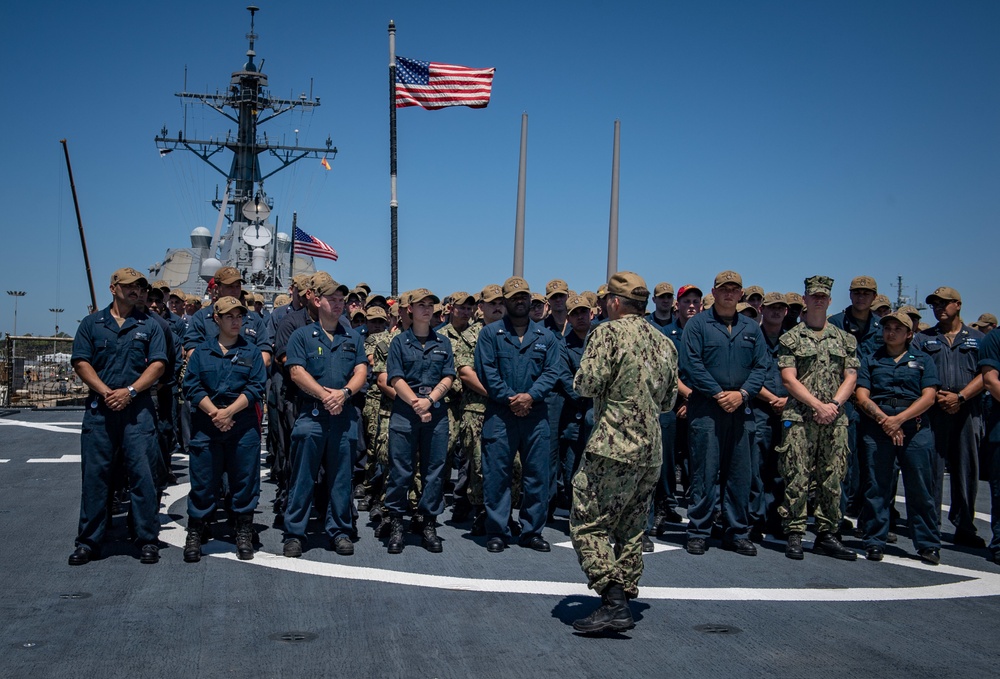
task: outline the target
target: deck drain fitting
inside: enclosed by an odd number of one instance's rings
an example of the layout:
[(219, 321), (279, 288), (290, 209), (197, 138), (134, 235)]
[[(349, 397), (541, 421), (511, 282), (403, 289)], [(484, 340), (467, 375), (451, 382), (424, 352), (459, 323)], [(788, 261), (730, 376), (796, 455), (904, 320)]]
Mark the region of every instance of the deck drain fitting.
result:
[(65, 600), (76, 600), (89, 598), (92, 596), (90, 593), (82, 592), (77, 592), (73, 593), (65, 593), (59, 594), (59, 598)]
[(694, 626), (694, 630), (702, 633), (711, 634), (716, 634), (731, 635), (738, 634), (743, 631), (739, 628), (734, 626), (721, 624), (703, 624)]
[(308, 632), (294, 631), (284, 632), (269, 635), (270, 640), (288, 643), (301, 643), (313, 641), (317, 638), (317, 634)]

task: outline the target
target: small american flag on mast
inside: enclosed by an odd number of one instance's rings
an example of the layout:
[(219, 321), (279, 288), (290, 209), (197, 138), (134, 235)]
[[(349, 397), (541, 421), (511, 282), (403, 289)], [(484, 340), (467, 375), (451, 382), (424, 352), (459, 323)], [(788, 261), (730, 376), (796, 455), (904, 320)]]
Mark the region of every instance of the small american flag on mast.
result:
[(415, 60), (396, 56), (396, 108), (420, 106), (426, 109), (438, 109), (451, 106), (467, 106), (475, 108), (485, 108), (489, 103), (495, 68), (480, 69), (441, 63)]
[(338, 260), (338, 252), (321, 240), (308, 234), (296, 226), (294, 232), (294, 251), (298, 254), (315, 257), (329, 259), (334, 261)]

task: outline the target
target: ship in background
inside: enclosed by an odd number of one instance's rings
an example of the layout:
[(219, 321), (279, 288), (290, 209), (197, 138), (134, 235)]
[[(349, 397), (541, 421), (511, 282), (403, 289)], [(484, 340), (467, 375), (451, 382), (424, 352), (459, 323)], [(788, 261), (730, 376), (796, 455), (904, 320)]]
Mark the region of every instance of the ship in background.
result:
[[(256, 64), (254, 17), (259, 8), (249, 5), (250, 26), (246, 64), (233, 73), (227, 90), (211, 94), (180, 92), (175, 96), (207, 105), (236, 124), (236, 133), (229, 132), (217, 139), (188, 139), (182, 131), (171, 138), (165, 125), (155, 140), (162, 156), (177, 150), (190, 151), (226, 178), (226, 190), (211, 202), (219, 213), (214, 233), (205, 227), (196, 227), (190, 234), (190, 248), (169, 249), (163, 259), (149, 268), (151, 279), (163, 279), (172, 288), (203, 297), (209, 280), (220, 266), (232, 266), (240, 270), (246, 283), (243, 289), (263, 294), (269, 307), (275, 295), (285, 293), (293, 275), (316, 271), (312, 257), (295, 254), (292, 237), (287, 233), (277, 231), (276, 222), (270, 220), (274, 202), (264, 192), (265, 180), (302, 159), (313, 158), (327, 164), (338, 153), (329, 136), (322, 148), (305, 147), (296, 145), (272, 143), (265, 132), (258, 137), (258, 126), (294, 109), (311, 109), (320, 106), (320, 98), (302, 93), (297, 100), (270, 97), (267, 75), (262, 72), (264, 60)], [(261, 169), (260, 155), (270, 154), (275, 166), (264, 174)], [(228, 171), (219, 166), (226, 150), (233, 154)], [(294, 214), (291, 231), (296, 227)]]

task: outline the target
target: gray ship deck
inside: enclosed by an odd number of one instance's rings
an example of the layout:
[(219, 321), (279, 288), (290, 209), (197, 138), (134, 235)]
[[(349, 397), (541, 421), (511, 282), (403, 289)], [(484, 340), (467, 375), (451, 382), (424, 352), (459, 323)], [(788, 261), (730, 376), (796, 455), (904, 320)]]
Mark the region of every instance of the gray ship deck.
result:
[[(941, 567), (924, 566), (913, 557), (910, 541), (903, 535), (881, 563), (847, 563), (808, 554), (802, 563), (784, 558), (783, 543), (766, 540), (757, 559), (722, 551), (715, 542), (706, 557), (691, 557), (683, 551), (680, 525), (648, 555), (639, 599), (631, 604), (638, 626), (626, 635), (591, 639), (574, 634), (570, 623), (596, 606), (597, 598), (587, 591), (562, 520), (545, 531), (554, 551), (543, 555), (515, 546), (498, 555), (486, 553), (482, 540), (453, 525), (443, 525), (444, 554), (427, 554), (414, 535), (401, 555), (391, 557), (365, 526), (353, 557), (338, 557), (318, 538), (300, 560), (279, 557), (281, 531), (270, 526), (273, 486), (265, 482), (257, 522), (262, 548), (253, 561), (239, 562), (227, 537), (207, 544), (208, 556), (196, 565), (182, 562), (185, 480), (183, 461), (179, 461), (180, 482), (164, 497), (161, 563), (142, 566), (125, 538), (125, 517), (116, 517), (113, 541), (100, 560), (82, 567), (68, 567), (78, 515), (80, 411), (7, 411), (0, 419), (0, 570), (5, 581), (0, 594), (0, 675), (7, 677), (214, 677), (218, 676), (463, 677), (776, 676), (993, 677), (1000, 657), (1000, 567), (985, 560), (985, 553), (944, 544)], [(988, 536), (988, 488), (981, 484), (978, 528)]]

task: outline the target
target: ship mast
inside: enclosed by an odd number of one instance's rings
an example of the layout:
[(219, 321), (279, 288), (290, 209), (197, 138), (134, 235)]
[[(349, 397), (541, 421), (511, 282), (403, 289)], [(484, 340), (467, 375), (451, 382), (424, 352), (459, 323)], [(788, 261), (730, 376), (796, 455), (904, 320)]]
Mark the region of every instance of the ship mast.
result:
[[(162, 153), (178, 150), (189, 150), (231, 182), (233, 188), (228, 200), (227, 221), (232, 225), (246, 220), (259, 226), (273, 205), (263, 192), (263, 180), (305, 158), (333, 160), (338, 152), (329, 135), (323, 147), (310, 147), (272, 143), (265, 134), (258, 138), (258, 126), (292, 110), (319, 107), (320, 99), (304, 93), (297, 99), (272, 98), (267, 88), (268, 78), (262, 71), (264, 60), (256, 63), (254, 20), (258, 7), (252, 5), (247, 8), (250, 13), (250, 30), (246, 36), (248, 40), (247, 60), (241, 69), (232, 73), (230, 84), (226, 91), (212, 94), (183, 92), (175, 93), (178, 98), (195, 100), (212, 108), (236, 124), (237, 128), (235, 139), (228, 133), (224, 139), (187, 139), (184, 130), (171, 138), (165, 124), (155, 141)], [(227, 248), (221, 260), (243, 270), (236, 262), (237, 258), (249, 267), (250, 259), (249, 248), (243, 239), (242, 229), (233, 229), (225, 238)], [(259, 158), (264, 153), (270, 154), (278, 163), (275, 168), (263, 174)], [(228, 171), (221, 168), (216, 155), (225, 150), (232, 152), (233, 156)], [(275, 272), (265, 280), (257, 277), (265, 288), (283, 287)], [(212, 203), (218, 210), (224, 202), (217, 197)], [(269, 238), (269, 246), (276, 247), (275, 238)], [(291, 276), (290, 264), (285, 279)]]

